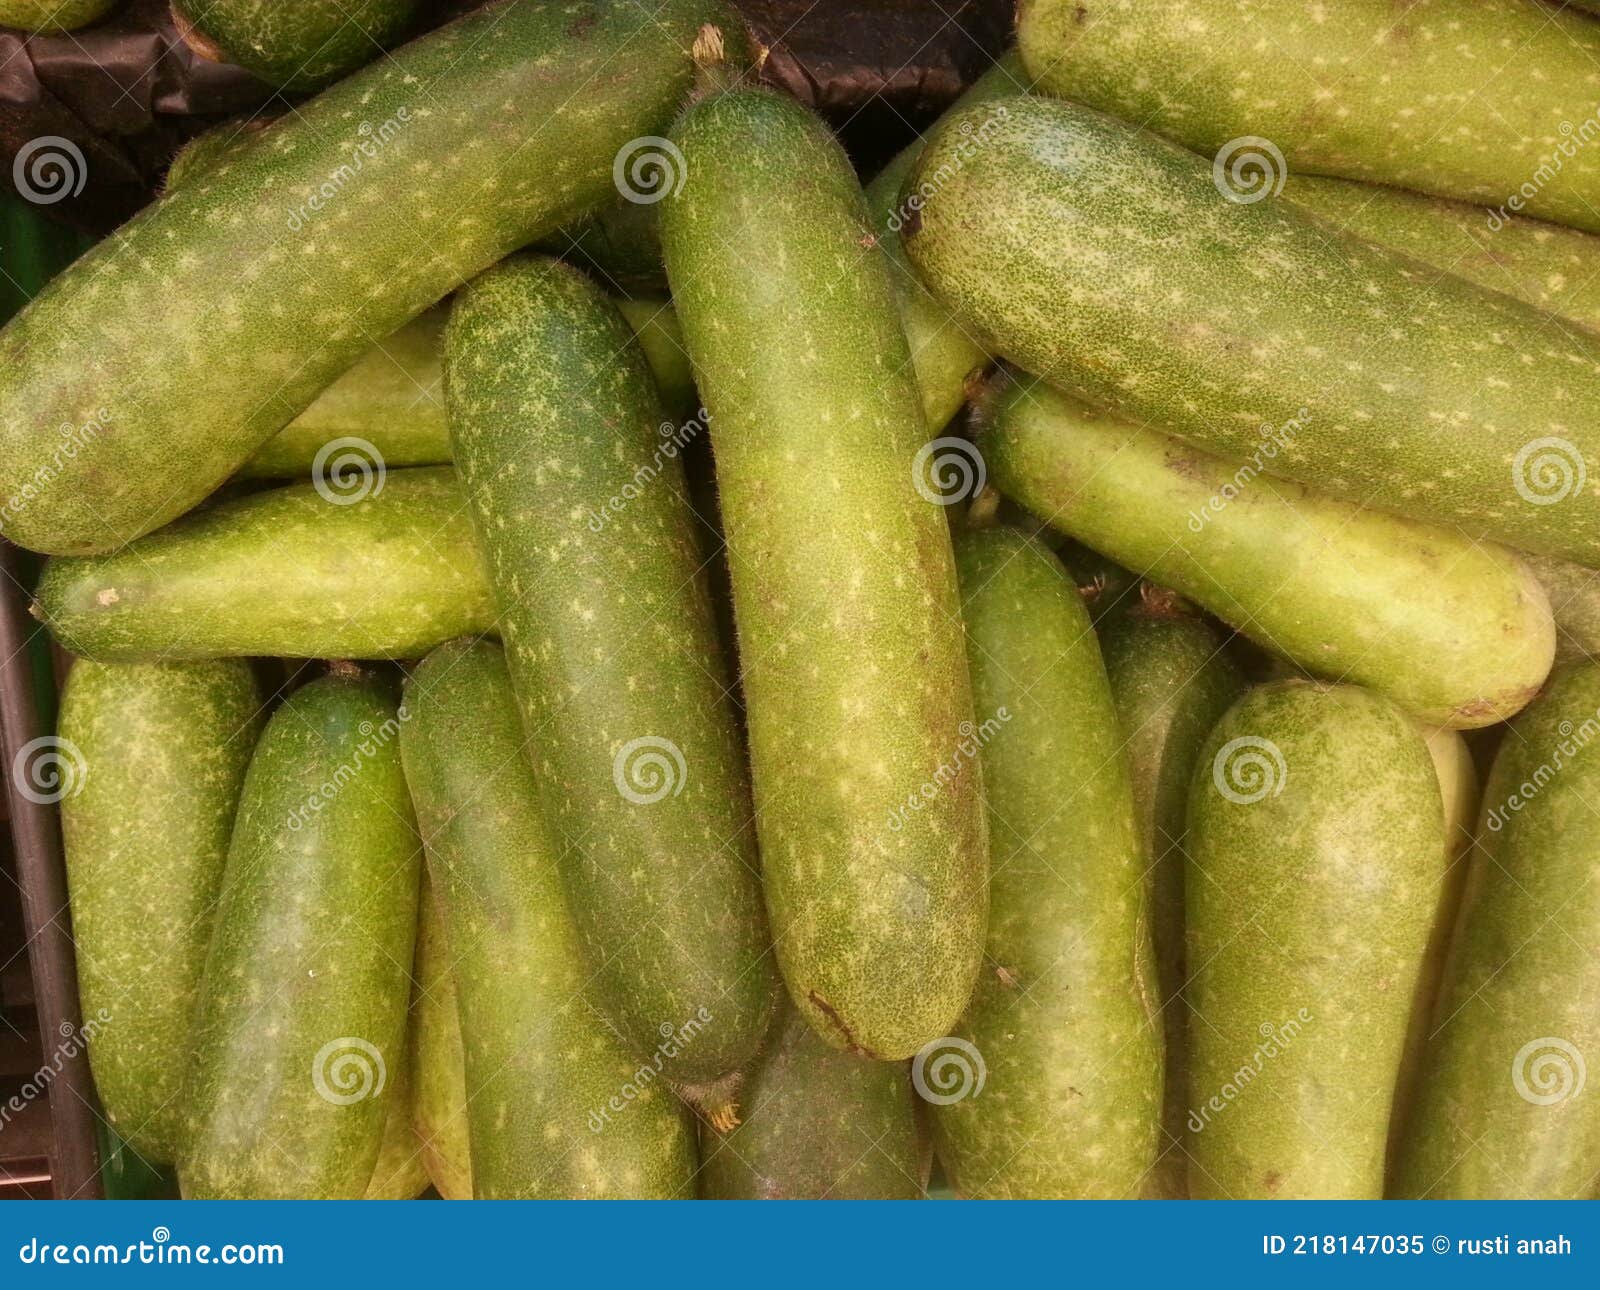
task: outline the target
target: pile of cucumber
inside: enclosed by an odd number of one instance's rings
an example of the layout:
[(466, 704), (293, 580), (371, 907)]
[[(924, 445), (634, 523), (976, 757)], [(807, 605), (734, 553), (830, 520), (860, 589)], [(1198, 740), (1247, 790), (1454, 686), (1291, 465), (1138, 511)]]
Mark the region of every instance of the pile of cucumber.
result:
[(193, 1197), (772, 1198), (1589, 1198), (1600, 1180), (1600, 884), (1600, 188), (1600, 121), (1584, 122), (1600, 71), (1600, 18), (1530, 0), (1024, 0), (1013, 52), (866, 187), (821, 119), (751, 80), (760, 56), (723, 0), (502, 0), (386, 54), (414, 5), (375, 3), (366, 44), (250, 17), (262, 5), (184, 2), (286, 84), (334, 84), (279, 120), (224, 126), (180, 157), (162, 197), (60, 277), (0, 334), (0, 534), (46, 555), (33, 612), (73, 657), (54, 745), (90, 1062), (109, 1123)]

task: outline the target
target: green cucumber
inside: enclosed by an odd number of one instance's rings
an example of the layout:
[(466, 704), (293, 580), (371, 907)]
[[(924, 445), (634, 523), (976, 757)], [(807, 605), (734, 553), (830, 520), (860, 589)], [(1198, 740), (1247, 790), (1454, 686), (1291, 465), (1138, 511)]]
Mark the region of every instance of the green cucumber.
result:
[(1395, 1195), (1431, 1199), (1581, 1199), (1592, 1195), (1600, 1152), (1600, 1100), (1586, 1084), (1586, 1065), (1600, 1049), (1600, 966), (1593, 952), (1600, 926), (1600, 890), (1593, 878), (1593, 849), (1599, 842), (1600, 762), (1588, 746), (1600, 733), (1600, 667), (1585, 663), (1560, 669), (1537, 701), (1514, 722), (1489, 774), (1469, 873), (1417, 1093), (1399, 1156)]
[(986, 962), (971, 1004), (953, 1035), (926, 1046), (912, 1064), (916, 1090), (928, 1103), (938, 1157), (956, 1191), (971, 1198), (1124, 1198), (1136, 1196), (1157, 1155), (1161, 1118), (1162, 1038), (1146, 876), (1122, 734), (1088, 611), (1066, 571), (1046, 548), (1012, 528), (964, 533), (955, 544), (979, 724), (961, 751), (982, 758), (994, 852)]
[(725, 1133), (703, 1124), (699, 1192), (702, 1199), (735, 1200), (800, 1199), (921, 1199), (924, 1185), (915, 1098), (905, 1063), (876, 1062), (826, 1044), (793, 1006), (785, 1004), (762, 1054), (742, 1086), (742, 1123)]
[(686, 433), (665, 419), (648, 367), (623, 318), (591, 281), (557, 260), (519, 256), (482, 275), (458, 295), (446, 337), (446, 388), (452, 440), (463, 488), (501, 609), (500, 624), (542, 796), (598, 1000), (641, 1058), (659, 1048), (661, 1031), (707, 1009), (715, 1019), (672, 1062), (668, 1075), (678, 1087), (706, 1086), (748, 1063), (760, 1044), (778, 990), (760, 885), (747, 774), (679, 457)]
[(1472, 540), (1457, 531), (1368, 510), (1259, 472), (1276, 468), (1288, 447), (1316, 432), (1314, 421), (1259, 436), (1254, 462), (1238, 467), (1161, 434), (1091, 408), (1033, 378), (1001, 378), (985, 395), (979, 447), (995, 486), (1058, 528), (1195, 601), (1240, 631), (1316, 675), (1372, 686), (1432, 723), (1464, 728), (1492, 724), (1516, 712), (1534, 696), (1552, 664), (1555, 634), (1547, 600), (1527, 567), (1508, 550)]
[(621, 145), (662, 132), (692, 79), (689, 45), (703, 22), (720, 22), (739, 33), (719, 0), (667, 0), (645, 8), (631, 0), (574, 0), (574, 4), (500, 3), (459, 18), (339, 83), (266, 132), (230, 164), (177, 187), (60, 275), (0, 335), (0, 525), (15, 543), (54, 554), (112, 550), (188, 511), (300, 412), (370, 345), (509, 252), (615, 197), (613, 161)]
[[(980, 967), (987, 906), (987, 840), (979, 770), (969, 761), (950, 767), (974, 720), (946, 516), (917, 486), (926, 430), (885, 261), (875, 253), (864, 198), (842, 151), (822, 122), (792, 101), (761, 90), (732, 90), (701, 99), (675, 124), (670, 137), (686, 159), (686, 183), (662, 203), (662, 239), (674, 299), (712, 428), (741, 651), (764, 879), (779, 965), (795, 1003), (830, 1043), (886, 1060), (904, 1059), (949, 1031), (966, 1006)], [(761, 273), (730, 247), (760, 253)]]
[(1557, 631), (1557, 658), (1561, 661), (1592, 660), (1600, 657), (1600, 571), (1553, 557), (1527, 555), (1526, 562), (1549, 599)]
[(1100, 629), (1102, 651), (1129, 762), (1146, 868), (1153, 880), (1152, 919), (1165, 1052), (1163, 1141), (1146, 1193), (1156, 1198), (1185, 1197), (1187, 1160), (1182, 1147), (1188, 1106), (1187, 1009), (1181, 994), (1185, 981), (1184, 854), (1189, 787), (1202, 743), (1244, 688), (1244, 678), (1224, 647), (1222, 635), (1169, 592), (1142, 582), (1139, 596), (1122, 611), (1109, 614)]
[(373, 1175), (394, 1093), (388, 1067), (402, 1062), (421, 857), (399, 756), (399, 735), (406, 716), (396, 709), (390, 683), (347, 666), (294, 692), (273, 715), (251, 760), (236, 821), (190, 1046), (192, 1066), (183, 1096), (187, 1118), (179, 1170), (185, 1196), (199, 1198), (361, 1198)]
[(113, 8), (118, 0), (0, 0), (0, 27), (9, 27), (33, 32), (52, 33), (76, 30), (98, 20)]
[(444, 639), (491, 630), (494, 620), (493, 600), (453, 469), (434, 468), (382, 473), (357, 451), (346, 462), (331, 462), (325, 480), (263, 492), (216, 505), (110, 555), (53, 558), (44, 569), (33, 610), (68, 651), (98, 660), (183, 659), (261, 655), (288, 657), (416, 658)]
[(247, 662), (105, 665), (79, 660), (69, 673), (62, 698), (58, 748), (29, 763), (29, 780), (52, 788), (43, 770), (60, 775), (61, 819), (78, 965), (80, 998), (95, 1083), (108, 1123), (147, 1160), (168, 1164), (178, 1156), (183, 1110), (180, 1092), (190, 1061), (189, 1035), (240, 791), (261, 722), (262, 695)]
[(695, 1143), (686, 1115), (661, 1080), (663, 1056), (696, 1043), (709, 1014), (681, 1018), (655, 1035), (656, 1060), (639, 1065), (583, 994), (589, 977), (562, 891), (555, 848), (542, 818), (505, 660), (492, 643), (451, 642), (424, 659), (406, 685), (406, 708), (412, 714), (400, 737), (406, 770), (447, 921), (464, 1045), (473, 1179), (477, 1198), (666, 1198), (691, 1194)]
[(1349, 500), (1569, 558), (1600, 555), (1600, 436), (1590, 430), (1581, 409), (1600, 404), (1600, 336), (1562, 323), (1528, 305), (1338, 232), (1292, 203), (1227, 201), (1204, 160), (1127, 124), (1065, 102), (1018, 96), (985, 135), (983, 107), (957, 114), (931, 141), (906, 184), (937, 189), (902, 236), (908, 256), (931, 289), (1000, 354), (1078, 396), (1242, 461), (1260, 447), (1259, 427), (1299, 422), (1308, 428), (1280, 451), (1273, 470)]
[(1382, 1195), (1389, 1114), (1415, 990), (1445, 868), (1443, 809), (1432, 759), (1413, 725), (1386, 699), (1355, 687), (1282, 680), (1253, 689), (1230, 710), (1205, 742), (1190, 793), (1186, 898), (1190, 1005), (1189, 1186), (1194, 1198), (1375, 1199)]
[(449, 949), (442, 901), (425, 872), (419, 904), (419, 925), (413, 972), (414, 981), (409, 1056), (414, 1079), (413, 1126), (428, 1177), (443, 1199), (471, 1199), (473, 1192), (464, 1055), (454, 973), (454, 958)]
[(186, 42), (203, 58), (236, 64), (275, 88), (305, 91), (318, 89), (380, 57), (409, 27), (420, 6), (417, 0), (226, 0), (173, 0), (172, 13)]
[(428, 1187), (430, 1181), (425, 1165), (422, 1149), (414, 1130), (415, 1075), (411, 1064), (409, 1039), (388, 1071), (391, 1087), (391, 1097), (385, 1120), (378, 1158), (363, 1198), (369, 1200), (406, 1200), (418, 1198)]
[(1070, 0), (1023, 0), (1017, 21), (1020, 55), (1037, 88), (1139, 123), (1210, 156), (1233, 145), (1271, 140), (1273, 168), (1369, 180), (1499, 207), (1515, 202), (1540, 217), (1600, 232), (1600, 162), (1585, 147), (1600, 129), (1594, 117), (1600, 35), (1591, 18), (1520, 0), (1405, 0), (1339, 0), (1338, 4), (1309, 6), (1301, 0), (1122, 0), (1085, 4)]

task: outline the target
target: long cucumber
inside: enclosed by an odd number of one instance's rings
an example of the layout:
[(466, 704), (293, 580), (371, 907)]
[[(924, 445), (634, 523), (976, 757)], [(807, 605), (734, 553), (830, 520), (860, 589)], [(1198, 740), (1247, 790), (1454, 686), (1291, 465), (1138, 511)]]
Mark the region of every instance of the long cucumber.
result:
[(385, 48), (399, 38), (417, 13), (420, 0), (220, 0), (173, 0), (173, 13), (186, 40), (201, 56), (234, 63), (276, 88), (306, 90), (319, 88), (381, 56)]

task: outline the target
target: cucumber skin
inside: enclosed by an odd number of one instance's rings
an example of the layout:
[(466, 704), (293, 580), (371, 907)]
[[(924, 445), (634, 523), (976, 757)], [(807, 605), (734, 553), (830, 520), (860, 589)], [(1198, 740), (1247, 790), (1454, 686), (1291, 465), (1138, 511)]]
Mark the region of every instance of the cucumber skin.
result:
[[(981, 128), (984, 108), (956, 114), (929, 143), (907, 186), (947, 176), (903, 237), (908, 256), (930, 288), (1000, 354), (1076, 396), (1241, 460), (1260, 447), (1259, 428), (1309, 417), (1308, 428), (1276, 460), (1273, 471), (1357, 502), (1572, 559), (1600, 556), (1600, 450), (1574, 411), (1600, 402), (1600, 336), (1561, 325), (1534, 308), (1359, 240), (1285, 202), (1234, 203), (1220, 196), (1206, 161), (1122, 122), (1062, 101), (1022, 96), (1007, 102), (1007, 119), (978, 146), (960, 128)], [(1531, 503), (1518, 489), (1516, 455), (1542, 437), (1558, 437), (1584, 460), (1588, 483), (1555, 505)], [(1523, 487), (1541, 483), (1537, 456), (1530, 479), (1525, 459)], [(1550, 389), (1551, 398), (1530, 405), (1529, 388)], [(1371, 338), (1353, 361), (1355, 338)]]
[[(987, 1068), (985, 1084), (971, 1095), (928, 1108), (937, 1152), (955, 1189), (971, 1198), (1135, 1198), (1157, 1156), (1162, 1100), (1162, 1042), (1146, 876), (1122, 735), (1094, 632), (1077, 589), (1048, 549), (1010, 528), (963, 533), (956, 545), (977, 711), (995, 722), (981, 752), (995, 848), (985, 969), (956, 1036), (974, 1046)], [(928, 1077), (930, 1086), (943, 1097), (959, 1092)]]
[(1111, 614), (1100, 628), (1102, 654), (1126, 749), (1147, 870), (1152, 874), (1152, 920), (1165, 1055), (1162, 1150), (1145, 1193), (1153, 1198), (1185, 1198), (1187, 1191), (1187, 1158), (1182, 1148), (1188, 1103), (1187, 1008), (1180, 995), (1185, 982), (1184, 853), (1189, 786), (1202, 745), (1219, 719), (1244, 690), (1244, 678), (1224, 648), (1222, 636), (1206, 621), (1151, 595)]
[(411, 1044), (409, 1038), (401, 1045), (399, 1057), (389, 1071), (392, 1093), (383, 1129), (378, 1157), (363, 1197), (367, 1200), (408, 1200), (418, 1198), (430, 1186), (422, 1149), (413, 1128), (413, 1103), (416, 1095), (415, 1076), (411, 1061)]
[(0, 26), (35, 32), (51, 33), (75, 30), (96, 21), (112, 8), (117, 0), (0, 0)]
[[(1355, 687), (1285, 680), (1255, 688), (1236, 704), (1211, 733), (1197, 765), (1190, 795), (1187, 885), (1191, 1080), (1189, 1138), (1189, 1185), (1194, 1198), (1377, 1199), (1382, 1193), (1390, 1105), (1445, 860), (1442, 802), (1432, 759), (1413, 725), (1388, 700)], [(1271, 753), (1249, 747), (1227, 754), (1219, 773), (1216, 760), (1239, 737), (1268, 741), (1276, 748), (1286, 773), (1270, 767), (1270, 782), (1282, 790), (1248, 801), (1267, 781), (1244, 777), (1238, 757)], [(1229, 801), (1218, 788), (1218, 772), (1244, 801)]]
[(82, 757), (81, 788), (61, 800), (61, 814), (83, 1016), (95, 1024), (88, 1054), (106, 1120), (147, 1160), (167, 1164), (177, 1158), (182, 1126), (181, 1086), (189, 1063), (189, 1036), (240, 791), (262, 721), (262, 695), (248, 663), (233, 661), (169, 664), (102, 665), (79, 660), (69, 672), (62, 699), (58, 734)]
[(1554, 659), (1555, 633), (1547, 600), (1531, 573), (1514, 554), (1450, 530), (1372, 511), (1266, 475), (1250, 478), (1220, 507), (1207, 505), (1235, 486), (1235, 467), (1202, 451), (1094, 409), (1032, 378), (1006, 378), (986, 391), (979, 446), (994, 485), (1059, 529), (1192, 599), (1244, 633), (1315, 674), (1372, 686), (1432, 723), (1461, 727), (1489, 725), (1519, 710), (1536, 694)]
[[(245, 779), (193, 1031), (193, 1063), (183, 1096), (187, 1119), (179, 1171), (185, 1197), (208, 1199), (362, 1198), (372, 1176), (394, 1092), (387, 1082), (387, 1063), (402, 1060), (421, 857), (395, 736), (404, 727), (386, 680), (360, 675), (330, 675), (303, 686), (278, 707), (261, 738)], [(332, 1068), (344, 1045), (319, 1062), (327, 1045), (350, 1037), (370, 1044), (383, 1064), (385, 1085), (377, 1087), (377, 1062), (357, 1050), (355, 1068)], [(324, 1098), (314, 1075), (336, 1096), (350, 1096), (366, 1082), (346, 1083), (350, 1074), (372, 1073), (369, 1095), (342, 1106)]]
[(711, 1200), (910, 1200), (924, 1197), (922, 1154), (916, 1115), (916, 1100), (905, 1064), (873, 1061), (828, 1045), (792, 1005), (784, 1005), (761, 1055), (741, 1086), (741, 1124), (723, 1135), (702, 1120), (699, 1198)]
[[(663, 454), (665, 419), (645, 361), (621, 316), (585, 276), (553, 260), (520, 256), (484, 274), (458, 295), (447, 334), (447, 399), (454, 450), (472, 518), (501, 608), (500, 625), (543, 804), (598, 1002), (642, 1059), (659, 1050), (662, 1026), (679, 1026), (705, 1008), (715, 1021), (674, 1059), (667, 1073), (677, 1086), (708, 1084), (744, 1066), (758, 1049), (778, 993), (750, 815), (750, 789), (680, 460)], [(680, 759), (656, 800), (634, 801), (618, 785), (653, 790), (628, 775), (627, 747), (639, 739), (667, 741)], [(650, 468), (660, 471), (619, 507), (610, 504)]]
[[(1592, 951), (1600, 921), (1600, 892), (1593, 880), (1592, 856), (1600, 836), (1591, 807), (1596, 795), (1595, 769), (1585, 748), (1597, 733), (1595, 714), (1600, 707), (1600, 668), (1584, 663), (1559, 669), (1542, 696), (1514, 723), (1489, 773), (1472, 861), (1414, 1109), (1401, 1150), (1395, 1195), (1408, 1198), (1586, 1198), (1592, 1195), (1600, 1141), (1600, 1104), (1591, 1089), (1553, 1105), (1531, 1104), (1520, 1095), (1512, 1077), (1516, 1057), (1529, 1041), (1553, 1036), (1573, 1045), (1584, 1058), (1600, 1050), (1600, 975)], [(1547, 1091), (1525, 1061), (1518, 1071), (1535, 1094)]]
[(1554, 557), (1528, 556), (1524, 559), (1549, 598), (1557, 630), (1557, 658), (1560, 663), (1600, 658), (1600, 571)]
[(425, 869), (419, 903), (419, 924), (413, 971), (414, 984), (408, 1052), (414, 1077), (413, 1124), (428, 1178), (444, 1200), (467, 1200), (473, 1193), (464, 1054), (454, 973), (454, 958), (449, 949), (443, 904)]
[(670, 1092), (647, 1081), (643, 1094), (594, 1132), (590, 1119), (636, 1077), (635, 1062), (583, 993), (588, 976), (562, 893), (553, 846), (542, 818), (503, 655), (493, 644), (458, 641), (443, 646), (422, 662), (406, 685), (406, 703), (413, 716), (401, 734), (406, 770), (428, 850), (428, 865), (445, 907), (465, 1050), (473, 1179), (477, 1198), (668, 1198), (692, 1194), (695, 1153), (692, 1127)]
[[(904, 1059), (950, 1030), (968, 1002), (979, 970), (987, 910), (987, 842), (980, 774), (969, 763), (895, 830), (892, 814), (954, 754), (974, 713), (959, 624), (959, 600), (946, 518), (915, 491), (911, 465), (926, 436), (885, 262), (875, 254), (865, 203), (847, 161), (825, 126), (796, 103), (752, 89), (703, 98), (679, 120), (670, 136), (687, 159), (687, 183), (660, 205), (668, 278), (712, 428), (740, 641), (765, 886), (780, 968), (795, 1002), (829, 1042), (886, 1060)], [(754, 276), (726, 247), (756, 249), (770, 271)]]
[(68, 651), (102, 661), (172, 660), (259, 655), (304, 658), (416, 658), (444, 639), (493, 629), (493, 600), (453, 469), (432, 468), (388, 473), (381, 490), (347, 506), (327, 501), (313, 484), (294, 485), (219, 504), (108, 556), (53, 558), (40, 578), (33, 611)]
[(316, 90), (381, 56), (382, 50), (400, 37), (416, 15), (420, 0), (300, 0), (287, 5), (281, 0), (174, 0), (173, 9), (181, 27), (186, 20), (226, 58), (277, 89)]
[[(52, 555), (112, 550), (188, 511), (300, 412), (367, 347), (509, 252), (614, 196), (611, 163), (621, 143), (663, 131), (692, 78), (688, 47), (702, 21), (722, 22), (731, 38), (739, 32), (718, 0), (669, 0), (648, 15), (626, 0), (576, 0), (571, 4), (498, 3), (460, 18), (332, 87), (224, 165), (160, 199), (62, 273), (0, 335), (0, 502), (16, 498), (42, 469), (55, 473), (26, 505), (8, 509), (7, 537)], [(109, 428), (70, 456), (57, 428), (99, 425), (103, 408)], [(598, 96), (592, 82), (599, 69), (626, 50), (626, 74), (608, 74)], [(204, 303), (166, 311), (159, 329), (148, 323), (151, 300)], [(325, 185), (336, 190), (318, 211), (305, 206)], [(97, 355), (92, 380), (83, 379), (85, 350)]]

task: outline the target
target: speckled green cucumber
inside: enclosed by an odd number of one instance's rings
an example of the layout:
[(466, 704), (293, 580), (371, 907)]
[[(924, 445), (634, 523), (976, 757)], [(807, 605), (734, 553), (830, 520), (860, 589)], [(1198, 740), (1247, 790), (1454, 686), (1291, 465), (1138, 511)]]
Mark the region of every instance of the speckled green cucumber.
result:
[(413, 1126), (428, 1177), (444, 1200), (472, 1199), (473, 1191), (465, 1077), (465, 1061), (454, 972), (455, 958), (450, 951), (442, 901), (425, 871), (419, 901), (419, 927), (414, 961), (409, 1054), (414, 1083)]
[(275, 88), (305, 91), (318, 89), (374, 60), (402, 36), (418, 11), (418, 0), (236, 0), (173, 0), (172, 13), (187, 43), (204, 58), (237, 64)]
[(678, 1087), (706, 1085), (743, 1067), (757, 1051), (778, 987), (760, 885), (748, 779), (680, 461), (685, 434), (666, 421), (646, 363), (623, 318), (588, 278), (555, 260), (518, 256), (481, 276), (458, 295), (446, 336), (446, 388), (454, 455), (501, 611), (500, 625), (546, 813), (598, 999), (641, 1059), (659, 1048), (662, 1031), (707, 1010), (715, 1018), (671, 1063), (667, 1074)]
[(1549, 599), (1557, 631), (1557, 659), (1562, 662), (1600, 659), (1600, 571), (1554, 557), (1532, 555), (1523, 557)]
[(1299, 0), (1195, 0), (1180, 6), (1160, 0), (1025, 0), (1018, 13), (1019, 51), (1038, 88), (1142, 124), (1208, 155), (1250, 136), (1268, 138), (1290, 170), (1383, 182), (1500, 208), (1521, 193), (1529, 212), (1544, 218), (1600, 232), (1600, 160), (1586, 147), (1600, 128), (1593, 115), (1600, 84), (1600, 32), (1591, 18), (1517, 0), (1405, 0), (1343, 0), (1337, 5), (1307, 6)]
[[(632, 0), (575, 0), (571, 4), (495, 3), (404, 46), (297, 109), (232, 160), (164, 196), (54, 280), (0, 335), (0, 525), (16, 543), (55, 554), (112, 550), (189, 510), (305, 408), (368, 347), (509, 252), (614, 198), (612, 167), (618, 148), (637, 137), (662, 134), (692, 80), (689, 46), (702, 23), (723, 22), (732, 41), (740, 31), (719, 0), (671, 0), (644, 8)], [(161, 326), (149, 325), (154, 302), (161, 304)], [(86, 379), (84, 352), (96, 355)]]
[(103, 665), (79, 660), (67, 677), (60, 715), (58, 760), (35, 760), (26, 769), (38, 787), (65, 792), (60, 809), (78, 964), (80, 997), (96, 1088), (109, 1123), (149, 1161), (169, 1163), (177, 1158), (183, 1110), (181, 1087), (190, 1062), (189, 1035), (239, 796), (261, 721), (262, 696), (248, 664), (238, 661), (167, 664)]
[(187, 1116), (179, 1172), (185, 1196), (197, 1198), (361, 1198), (373, 1176), (393, 1095), (387, 1067), (403, 1060), (421, 854), (400, 762), (399, 737), (404, 721), (389, 682), (347, 666), (294, 692), (273, 715), (250, 763), (236, 820), (192, 1040), (192, 1066), (183, 1096)]
[(955, 543), (979, 724), (961, 752), (982, 758), (994, 856), (986, 960), (971, 1004), (952, 1037), (928, 1045), (912, 1065), (917, 1090), (929, 1103), (936, 1150), (952, 1186), (973, 1198), (1136, 1198), (1157, 1155), (1161, 1118), (1162, 1039), (1147, 882), (1123, 740), (1095, 634), (1076, 587), (1051, 552), (1015, 529), (995, 528), (961, 535)]
[(1169, 437), (1097, 410), (1032, 378), (1002, 377), (985, 393), (980, 449), (995, 485), (1056, 527), (1187, 597), (1314, 675), (1370, 685), (1435, 724), (1466, 728), (1501, 721), (1528, 703), (1548, 673), (1554, 655), (1554, 628), (1547, 599), (1525, 564), (1504, 548), (1473, 541), (1458, 531), (1371, 511), (1264, 474), (1282, 460), (1286, 445), (1315, 433), (1314, 421), (1259, 437), (1254, 461), (1238, 467)]
[(1190, 1005), (1189, 1186), (1194, 1198), (1376, 1199), (1382, 1194), (1390, 1108), (1414, 993), (1446, 864), (1440, 787), (1426, 745), (1404, 713), (1381, 697), (1356, 687), (1283, 680), (1253, 689), (1224, 716), (1203, 747), (1190, 789), (1186, 896)]
[(504, 657), (492, 643), (452, 642), (430, 655), (407, 682), (406, 705), (412, 716), (401, 737), (406, 770), (446, 917), (460, 1010), (475, 1195), (480, 1198), (666, 1198), (692, 1195), (695, 1153), (692, 1123), (664, 1083), (661, 1056), (696, 1039), (705, 1016), (681, 1018), (656, 1036), (657, 1058), (640, 1064), (583, 994), (589, 975), (564, 898), (554, 843), (543, 820)]
[[(681, 118), (670, 135), (687, 160), (687, 181), (661, 204), (663, 242), (674, 299), (712, 428), (740, 642), (764, 878), (778, 959), (793, 999), (829, 1042), (884, 1059), (904, 1059), (948, 1032), (966, 1006), (979, 969), (987, 909), (987, 841), (979, 770), (970, 762), (947, 769), (974, 721), (948, 527), (943, 511), (918, 492), (915, 466), (927, 434), (885, 261), (875, 250), (864, 198), (843, 154), (823, 123), (792, 101), (757, 89), (704, 97)], [(730, 247), (749, 247), (767, 268), (756, 275)]]
[(411, 658), (456, 635), (482, 633), (494, 624), (493, 599), (453, 469), (431, 468), (387, 473), (361, 473), (358, 462), (347, 474), (331, 469), (323, 484), (298, 484), (219, 504), (107, 556), (53, 558), (42, 574), (33, 611), (69, 651), (99, 660), (180, 659), (261, 655), (282, 657)]
[(1241, 460), (1260, 448), (1260, 427), (1298, 420), (1306, 428), (1275, 458), (1274, 471), (1357, 502), (1570, 558), (1600, 555), (1600, 437), (1583, 410), (1600, 403), (1600, 336), (1346, 234), (1286, 202), (1241, 203), (1223, 198), (1204, 159), (1126, 124), (1077, 105), (1034, 97), (1008, 99), (1006, 119), (983, 134), (984, 108), (957, 114), (934, 136), (906, 184), (937, 187), (902, 240), (923, 281), (998, 353), (1077, 395)]
[(98, 20), (112, 9), (118, 0), (0, 0), (0, 26), (45, 33), (76, 30)]
[(1600, 1152), (1600, 1103), (1591, 1087), (1595, 1052), (1600, 1052), (1600, 966), (1592, 950), (1600, 936), (1600, 887), (1594, 880), (1593, 854), (1600, 843), (1600, 820), (1592, 808), (1599, 797), (1600, 667), (1586, 663), (1560, 669), (1539, 699), (1514, 723), (1487, 777), (1475, 848), (1413, 1111), (1399, 1154), (1395, 1194), (1409, 1198), (1578, 1199), (1592, 1195)]
[(1181, 1198), (1187, 1195), (1187, 1157), (1182, 1149), (1188, 1105), (1187, 1008), (1180, 994), (1185, 981), (1184, 855), (1189, 787), (1202, 743), (1244, 687), (1244, 678), (1225, 649), (1221, 633), (1163, 589), (1142, 582), (1140, 594), (1119, 611), (1112, 610), (1100, 627), (1101, 648), (1129, 764), (1146, 868), (1152, 879), (1153, 930), (1165, 1051), (1162, 1150), (1145, 1189), (1152, 1198)]
[(411, 1047), (409, 1039), (401, 1045), (397, 1058), (388, 1066), (390, 1096), (378, 1157), (363, 1198), (369, 1200), (408, 1200), (421, 1196), (430, 1183), (421, 1146), (413, 1127), (414, 1120), (415, 1076), (411, 1061)]
[(802, 1199), (917, 1199), (923, 1196), (924, 1180), (914, 1093), (905, 1063), (877, 1062), (827, 1045), (796, 1009), (786, 1003), (761, 1055), (748, 1074), (741, 1090), (741, 1123), (725, 1134), (702, 1123), (699, 1192), (702, 1199), (733, 1200)]

